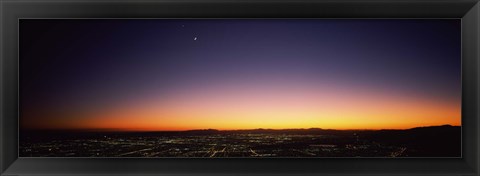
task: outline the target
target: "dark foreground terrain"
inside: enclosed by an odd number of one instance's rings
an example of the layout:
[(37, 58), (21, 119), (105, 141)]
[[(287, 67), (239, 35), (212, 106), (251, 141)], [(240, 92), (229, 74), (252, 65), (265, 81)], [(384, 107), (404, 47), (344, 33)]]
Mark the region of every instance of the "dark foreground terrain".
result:
[(405, 130), (340, 130), (306, 129), (272, 130), (265, 129), (226, 131), (210, 130), (196, 130), (176, 132), (112, 132), (78, 131), (20, 131), (19, 156), (24, 157), (461, 157), (461, 127), (445, 125), (446, 126), (422, 127)]

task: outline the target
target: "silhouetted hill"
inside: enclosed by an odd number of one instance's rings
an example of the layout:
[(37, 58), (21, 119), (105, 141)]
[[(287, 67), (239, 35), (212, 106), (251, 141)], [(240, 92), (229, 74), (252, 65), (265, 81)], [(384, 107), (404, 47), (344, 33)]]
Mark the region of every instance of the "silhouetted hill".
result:
[(214, 129), (202, 129), (200, 130), (189, 130), (181, 132), (180, 133), (190, 134), (201, 135), (206, 135), (215, 134), (222, 133), (218, 130)]
[(390, 145), (404, 146), (408, 148), (415, 148), (419, 150), (409, 150), (409, 154), (417, 156), (438, 156), (439, 153), (445, 154), (445, 151), (451, 151), (447, 156), (460, 156), (461, 150), (461, 126), (456, 126), (445, 125), (441, 126), (419, 127), (406, 130), (386, 130), (374, 131), (361, 134), (360, 138), (366, 140), (373, 141)]

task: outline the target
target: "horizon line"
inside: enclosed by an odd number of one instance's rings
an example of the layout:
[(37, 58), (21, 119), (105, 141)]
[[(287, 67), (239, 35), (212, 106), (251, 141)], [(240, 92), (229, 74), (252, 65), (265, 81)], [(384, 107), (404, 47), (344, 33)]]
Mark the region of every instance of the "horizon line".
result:
[(418, 128), (435, 127), (442, 127), (446, 126), (455, 127), (461, 127), (461, 125), (442, 124), (444, 125), (421, 126), (414, 127), (408, 128), (376, 128), (378, 129), (370, 128), (371, 129), (365, 128), (340, 129), (328, 128), (313, 127), (307, 128), (283, 128), (279, 129), (273, 128), (260, 128), (238, 129), (223, 129), (207, 128), (203, 128), (180, 130), (161, 130), (139, 129), (127, 129), (105, 128), (93, 128), (87, 129), (89, 128), (81, 129), (80, 128), (74, 129), (47, 128), (27, 129), (19, 129), (19, 131), (90, 131), (113, 132), (177, 132), (200, 131), (206, 131), (210, 130), (219, 131), (238, 131), (261, 130), (275, 130), (279, 131), (284, 130), (310, 130), (314, 129), (323, 130), (351, 131), (369, 131), (392, 130), (406, 130)]

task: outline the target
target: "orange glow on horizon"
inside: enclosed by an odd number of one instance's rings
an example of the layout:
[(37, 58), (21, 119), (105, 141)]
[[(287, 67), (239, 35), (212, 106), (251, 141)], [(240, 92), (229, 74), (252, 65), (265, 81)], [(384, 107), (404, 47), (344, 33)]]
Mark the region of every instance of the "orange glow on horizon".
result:
[[(237, 84), (225, 86), (213, 85), (209, 87), (192, 90), (180, 90), (167, 96), (153, 96), (148, 99), (144, 99), (110, 108), (87, 112), (77, 112), (68, 109), (63, 112), (28, 113), (25, 115), (37, 115), (48, 116), (47, 120), (37, 122), (21, 123), (24, 127), (33, 128), (70, 129), (113, 129), (127, 131), (168, 131), (202, 129), (235, 130), (240, 129), (288, 129), (311, 128), (336, 129), (404, 129), (422, 126), (432, 126), (448, 124), (457, 126), (461, 125), (461, 114), (460, 99), (446, 100), (429, 97), (414, 96), (377, 89), (357, 87), (353, 89), (347, 89), (348, 85), (300, 85), (280, 86), (276, 84), (241, 85)], [(76, 120), (62, 120), (61, 116), (69, 116)]]

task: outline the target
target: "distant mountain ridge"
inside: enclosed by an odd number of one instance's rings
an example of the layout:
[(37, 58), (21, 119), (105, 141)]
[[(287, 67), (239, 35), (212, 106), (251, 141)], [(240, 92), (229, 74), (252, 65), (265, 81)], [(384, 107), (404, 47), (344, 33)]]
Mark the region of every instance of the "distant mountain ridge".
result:
[(266, 129), (262, 128), (252, 129), (247, 129), (229, 130), (207, 129), (196, 129), (192, 130), (178, 131), (179, 132), (197, 132), (206, 133), (210, 132), (214, 133), (219, 132), (296, 132), (294, 131), (302, 132), (306, 132), (311, 131), (309, 132), (328, 131), (398, 131), (419, 130), (437, 129), (454, 128), (459, 128), (462, 126), (454, 126), (447, 124), (446, 125), (434, 126), (427, 126), (415, 127), (407, 129), (334, 129), (312, 128), (303, 128), (281, 129)]
[(254, 133), (271, 132), (331, 132), (336, 131), (334, 132), (349, 131), (396, 131), (419, 130), (437, 129), (454, 128), (459, 128), (462, 126), (454, 126), (447, 124), (443, 125), (435, 126), (425, 126), (415, 127), (407, 129), (326, 129), (314, 127), (310, 128), (300, 128), (278, 129), (261, 128), (251, 129), (246, 129), (226, 130), (210, 129), (212, 128), (204, 129), (181, 130), (175, 131), (169, 131), (153, 130), (149, 131), (139, 130), (133, 130), (111, 129), (52, 129), (31, 129), (19, 130), (22, 131), (39, 131), (52, 132), (59, 131), (70, 132), (68, 131), (75, 132), (111, 132), (134, 133), (153, 133), (157, 132), (174, 133), (206, 133), (206, 134), (210, 133), (233, 132), (250, 132)]

